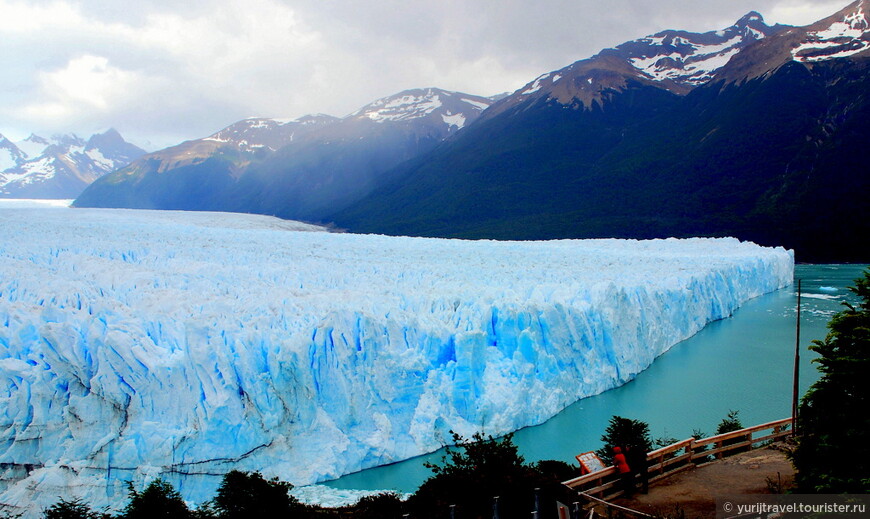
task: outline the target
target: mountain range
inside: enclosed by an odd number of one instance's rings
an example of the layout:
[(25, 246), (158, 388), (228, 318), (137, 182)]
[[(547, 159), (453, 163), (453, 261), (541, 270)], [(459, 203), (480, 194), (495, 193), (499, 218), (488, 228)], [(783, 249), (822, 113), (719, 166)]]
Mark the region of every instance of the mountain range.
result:
[(407, 160), (427, 152), (477, 118), (492, 102), (488, 98), (433, 88), (409, 90), (378, 100), (343, 118), (321, 115), (307, 116), (297, 120), (249, 119), (237, 123), (213, 135), (147, 155), (93, 184), (74, 203), (79, 206), (214, 210), (272, 214), (283, 218), (319, 221), (326, 215), (361, 199), (380, 183), (383, 174)]
[(868, 2), (864, 0), (808, 27), (769, 27), (753, 12), (723, 31), (702, 34), (668, 31), (619, 46), (540, 77), (494, 105), (458, 138), (391, 173), (394, 180), (351, 207), (329, 216), (337, 225), (359, 232), (471, 238), (532, 239), (607, 237), (640, 238), (731, 235), (765, 244), (794, 248), (799, 261), (861, 261), (870, 258), (868, 215), (870, 179), (862, 151), (870, 141)]
[[(468, 238), (531, 239), (603, 237), (639, 238), (728, 235), (795, 249), (798, 261), (853, 261), (869, 259), (867, 202), (870, 186), (861, 151), (870, 140), (867, 103), (870, 38), (867, 0), (861, 0), (808, 27), (768, 26), (760, 14), (752, 11), (728, 28), (704, 33), (670, 30), (634, 40), (541, 76), (498, 101), (435, 89), (408, 91), (378, 101), (343, 119), (315, 116), (290, 122), (246, 120), (210, 137), (148, 155), (92, 184), (74, 204), (80, 206), (204, 209), (255, 212), (336, 225), (357, 232)], [(253, 129), (262, 129), (274, 142), (253, 137)]]
[(45, 138), (32, 134), (22, 141), (14, 143), (0, 134), (0, 198), (22, 198), (71, 199), (76, 197), (91, 183), (98, 178), (128, 164), (145, 153), (141, 148), (129, 143), (113, 128), (85, 140), (75, 135), (61, 135)]

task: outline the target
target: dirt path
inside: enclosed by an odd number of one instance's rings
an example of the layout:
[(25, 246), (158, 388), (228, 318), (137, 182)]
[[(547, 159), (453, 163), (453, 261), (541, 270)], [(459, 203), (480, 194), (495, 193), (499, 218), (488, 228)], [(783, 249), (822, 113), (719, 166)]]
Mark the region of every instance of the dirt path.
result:
[(651, 514), (671, 517), (700, 518), (716, 518), (714, 498), (732, 495), (761, 494), (771, 494), (771, 485), (788, 488), (793, 484), (794, 468), (783, 452), (775, 447), (767, 447), (731, 456), (702, 467), (687, 470), (650, 486), (648, 494), (637, 494), (630, 499), (622, 498), (615, 500), (617, 504)]

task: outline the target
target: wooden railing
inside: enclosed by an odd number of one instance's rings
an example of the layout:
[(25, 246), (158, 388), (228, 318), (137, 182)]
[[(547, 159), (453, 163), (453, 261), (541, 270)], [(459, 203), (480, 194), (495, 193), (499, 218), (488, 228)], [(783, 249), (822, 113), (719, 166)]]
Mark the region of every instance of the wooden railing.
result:
[[(651, 483), (682, 471), (714, 461), (732, 451), (744, 451), (755, 447), (764, 442), (782, 439), (790, 435), (792, 418), (786, 418), (703, 439), (688, 438), (647, 453), (647, 474)], [(613, 498), (623, 494), (616, 468), (612, 466), (562, 483), (568, 487), (592, 496)], [(755, 437), (755, 434), (764, 431), (771, 431), (764, 435)]]

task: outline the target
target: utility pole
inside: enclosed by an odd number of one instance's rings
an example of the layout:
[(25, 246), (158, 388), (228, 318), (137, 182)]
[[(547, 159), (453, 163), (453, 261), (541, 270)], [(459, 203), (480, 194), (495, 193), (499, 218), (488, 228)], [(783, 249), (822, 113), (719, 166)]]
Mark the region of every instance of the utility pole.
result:
[(800, 328), (801, 306), (801, 279), (798, 279), (797, 290), (797, 310), (796, 333), (796, 340), (794, 360), (793, 391), (792, 414), (792, 434), (797, 436), (799, 399), (799, 379), (800, 357)]

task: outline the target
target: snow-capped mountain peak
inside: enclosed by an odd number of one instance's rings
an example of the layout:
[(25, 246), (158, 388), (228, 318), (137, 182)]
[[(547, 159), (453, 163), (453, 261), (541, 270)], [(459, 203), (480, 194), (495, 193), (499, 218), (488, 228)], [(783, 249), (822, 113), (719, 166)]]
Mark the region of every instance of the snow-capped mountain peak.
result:
[(308, 115), (293, 120), (253, 117), (235, 123), (201, 140), (224, 144), (233, 144), (243, 151), (255, 151), (263, 148), (274, 151), (291, 142), (297, 131), (304, 127), (304, 131), (309, 131), (317, 127), (331, 124), (339, 119), (322, 114)]
[(407, 90), (395, 95), (380, 99), (366, 106), (355, 114), (377, 122), (407, 120), (427, 116), (442, 105), (441, 93), (435, 89), (423, 89)]
[(125, 165), (144, 154), (144, 150), (126, 142), (116, 130), (111, 129), (85, 140), (73, 134), (52, 136), (50, 140), (34, 134), (14, 145), (5, 138), (0, 138), (0, 197), (23, 198), (75, 198), (90, 182)]
[(870, 55), (870, 21), (867, 16), (870, 11), (870, 0), (859, 0), (832, 15), (805, 27), (789, 27), (774, 38), (767, 38), (742, 52), (717, 73), (717, 79), (721, 79), (730, 84), (768, 75), (780, 67), (796, 62), (808, 67), (821, 62), (837, 59), (846, 59)]
[(605, 49), (595, 56), (576, 62), (562, 69), (541, 75), (500, 102), (484, 116), (491, 117), (520, 104), (539, 99), (553, 100), (563, 105), (590, 107), (607, 96), (607, 92), (624, 90), (630, 82), (649, 84), (679, 94), (685, 94), (694, 88), (710, 81), (716, 73), (744, 48), (760, 40), (785, 30), (785, 25), (768, 26), (759, 13), (753, 11), (743, 16), (732, 26), (716, 31), (697, 33), (686, 31), (668, 30), (624, 43), (613, 48)]
[(684, 31), (665, 31), (620, 45), (614, 50), (621, 54), (647, 78), (657, 81), (671, 80), (678, 84), (693, 87), (706, 83), (712, 78), (715, 72), (723, 66), (744, 47), (779, 30), (779, 27), (771, 27), (766, 24), (760, 14), (754, 11), (745, 15), (733, 25), (722, 30), (703, 33), (691, 33)]
[(448, 91), (436, 88), (406, 90), (394, 95), (380, 99), (362, 108), (348, 118), (365, 119), (379, 123), (394, 122), (401, 122), (424, 118), (430, 118), (441, 121), (452, 129), (460, 129), (470, 120), (474, 118), (493, 102), (488, 98)]
[(51, 143), (46, 139), (35, 134), (32, 134), (23, 140), (15, 143), (18, 148), (24, 153), (26, 157), (33, 158), (40, 156)]
[(290, 121), (291, 122), (297, 123), (303, 126), (321, 126), (333, 123), (339, 121), (339, 118), (326, 114), (320, 113), (315, 114), (309, 114)]

